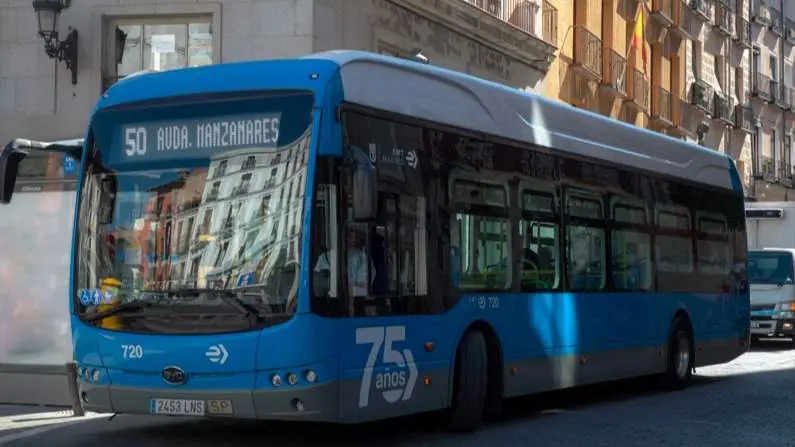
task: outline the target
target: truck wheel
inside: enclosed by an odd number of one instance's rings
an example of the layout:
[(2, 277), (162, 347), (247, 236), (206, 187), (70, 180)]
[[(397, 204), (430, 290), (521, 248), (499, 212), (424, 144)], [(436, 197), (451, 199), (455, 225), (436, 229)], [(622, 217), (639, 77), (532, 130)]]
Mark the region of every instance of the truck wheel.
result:
[(465, 334), (458, 348), (455, 361), (452, 405), (449, 411), (447, 424), (449, 428), (455, 431), (472, 431), (478, 428), (482, 421), (486, 402), (488, 377), (487, 348), (486, 342), (482, 332), (472, 329)]
[(693, 344), (693, 338), (690, 330), (684, 319), (680, 317), (675, 317), (672, 323), (668, 339), (668, 352), (666, 372), (663, 377), (663, 382), (666, 389), (677, 390), (685, 388), (691, 379), (694, 361)]

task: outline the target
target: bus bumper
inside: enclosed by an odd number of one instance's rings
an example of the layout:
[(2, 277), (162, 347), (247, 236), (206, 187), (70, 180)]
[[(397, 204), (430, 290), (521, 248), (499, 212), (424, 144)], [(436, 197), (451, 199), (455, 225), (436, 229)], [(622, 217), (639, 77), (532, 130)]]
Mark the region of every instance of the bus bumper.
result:
[(164, 414), (172, 416), (200, 416), (226, 418), (329, 422), (338, 422), (338, 399), (339, 387), (336, 381), (304, 387), (262, 390), (221, 390), (217, 391), (205, 390), (179, 390), (156, 388), (138, 388), (80, 383), (80, 394), (85, 410), (102, 413), (153, 415), (161, 414), (156, 409), (157, 401), (172, 399), (190, 403), (195, 411), (195, 402), (203, 402), (203, 414)]

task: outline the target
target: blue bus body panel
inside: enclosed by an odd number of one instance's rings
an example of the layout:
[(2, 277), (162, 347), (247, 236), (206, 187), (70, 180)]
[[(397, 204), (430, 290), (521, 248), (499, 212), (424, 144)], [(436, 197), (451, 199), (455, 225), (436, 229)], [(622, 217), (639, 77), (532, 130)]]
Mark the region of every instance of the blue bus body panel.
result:
[[(446, 314), (409, 316), (328, 319), (309, 313), (309, 269), (302, 269), (297, 314), (288, 323), (249, 333), (198, 335), (149, 335), (113, 332), (89, 327), (73, 315), (72, 322), (76, 361), (82, 366), (101, 368), (106, 373), (100, 384), (146, 389), (173, 390), (160, 376), (164, 367), (178, 365), (190, 373), (191, 378), (180, 390), (271, 390), (271, 375), (312, 370), (318, 373), (318, 384), (339, 381), (339, 419), (351, 421), (374, 419), (445, 407), (450, 403), (451, 374), (455, 353), (465, 329), (479, 321), (491, 325), (503, 351), (504, 367), (529, 367), (506, 379), (507, 396), (531, 391), (540, 360), (554, 369), (544, 371), (553, 383), (542, 385), (548, 388), (563, 387), (562, 377), (573, 374), (576, 383), (586, 383), (604, 376), (588, 376), (582, 358), (563, 369), (553, 365), (556, 358), (587, 356), (598, 362), (602, 355), (630, 356), (642, 352), (655, 362), (648, 367), (655, 372), (666, 362), (663, 355), (672, 318), (679, 309), (689, 314), (698, 348), (714, 343), (726, 345), (725, 361), (735, 357), (740, 350), (737, 340), (748, 330), (748, 296), (732, 292), (710, 294), (604, 293), (488, 293), (466, 294)], [(311, 91), (314, 95), (316, 116), (310, 159), (323, 155), (342, 155), (341, 125), (336, 118), (337, 107), (347, 98), (339, 62), (318, 59), (239, 63), (190, 70), (191, 77), (183, 70), (159, 73), (126, 80), (111, 88), (99, 102), (95, 111), (149, 100), (207, 94), (207, 86), (212, 86), (212, 93), (290, 89)], [(709, 171), (716, 184), (725, 184), (739, 193), (742, 188), (734, 164), (730, 161), (724, 172)], [(301, 265), (313, 265), (309, 244), (302, 244)], [(311, 212), (306, 212), (302, 224), (303, 234), (312, 234)], [(313, 210), (314, 188), (306, 188), (305, 210)], [(538, 100), (553, 114), (567, 114), (561, 107)], [(132, 346), (141, 346), (141, 358), (130, 358)], [(217, 361), (220, 344), (227, 356), (223, 362)], [(314, 179), (315, 163), (309, 163), (308, 179)], [(698, 152), (712, 163), (717, 155)], [(682, 160), (688, 156), (685, 149), (678, 147)], [(381, 337), (376, 347), (372, 337)], [(301, 381), (295, 387), (311, 386)]]

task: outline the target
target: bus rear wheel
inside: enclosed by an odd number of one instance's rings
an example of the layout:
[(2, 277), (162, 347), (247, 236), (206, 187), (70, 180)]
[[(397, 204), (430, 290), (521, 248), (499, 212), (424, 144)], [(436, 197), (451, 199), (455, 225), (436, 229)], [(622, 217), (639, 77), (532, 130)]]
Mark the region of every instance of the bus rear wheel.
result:
[(466, 332), (457, 350), (454, 369), (452, 405), (448, 412), (447, 424), (450, 429), (463, 432), (475, 430), (479, 427), (483, 419), (487, 396), (488, 374), (488, 359), (486, 339), (480, 331), (471, 330)]
[(672, 390), (677, 390), (685, 388), (691, 381), (694, 362), (693, 341), (692, 333), (689, 326), (684, 318), (677, 316), (672, 323), (668, 340), (668, 352), (666, 372), (663, 377), (665, 387)]

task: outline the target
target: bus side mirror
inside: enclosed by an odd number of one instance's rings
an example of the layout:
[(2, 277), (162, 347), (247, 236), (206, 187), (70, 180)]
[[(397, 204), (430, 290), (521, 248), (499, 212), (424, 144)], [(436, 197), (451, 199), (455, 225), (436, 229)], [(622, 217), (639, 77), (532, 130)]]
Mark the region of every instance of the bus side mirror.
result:
[(9, 204), (13, 195), (20, 163), (27, 156), (27, 152), (17, 148), (14, 142), (7, 144), (0, 154), (0, 204)]
[(361, 148), (355, 146), (351, 146), (351, 154), (353, 158), (354, 164), (352, 176), (352, 217), (355, 222), (372, 221), (377, 217), (377, 173), (376, 168), (369, 158)]

